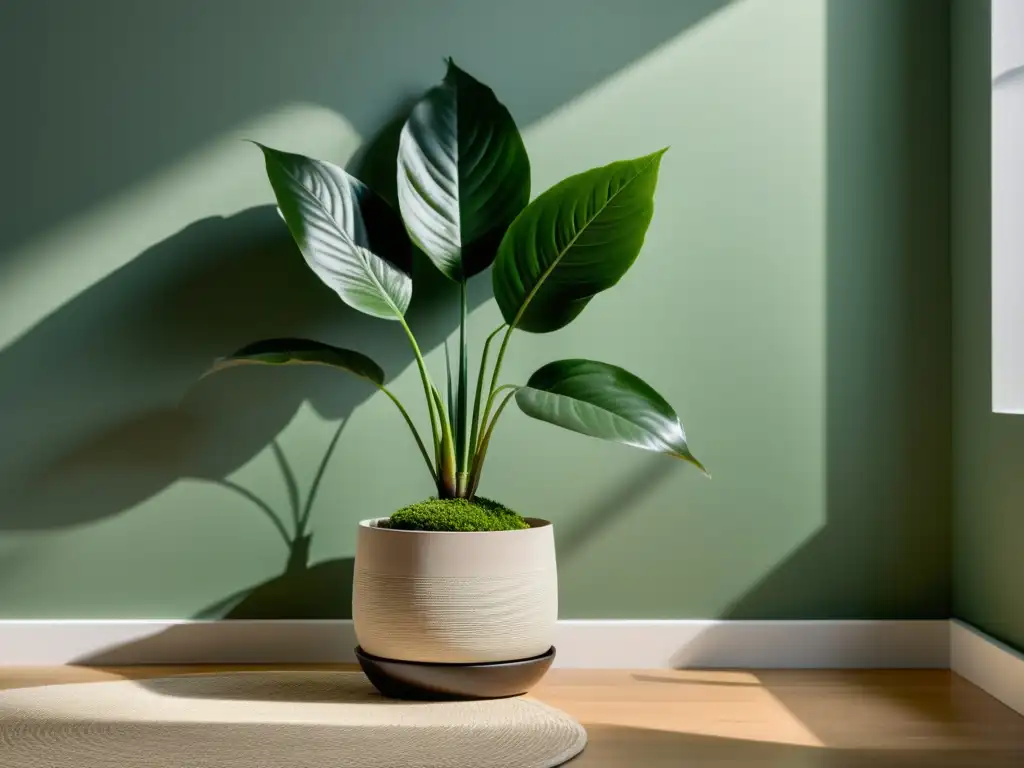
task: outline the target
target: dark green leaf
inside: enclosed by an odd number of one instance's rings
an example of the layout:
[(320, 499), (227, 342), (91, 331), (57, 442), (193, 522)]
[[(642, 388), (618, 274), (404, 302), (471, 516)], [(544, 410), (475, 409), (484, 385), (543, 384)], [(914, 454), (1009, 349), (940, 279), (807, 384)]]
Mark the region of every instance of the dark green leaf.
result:
[(527, 385), (516, 392), (516, 401), (522, 411), (532, 417), (583, 434), (648, 450), (665, 453), (691, 462), (703, 470), (703, 466), (690, 452), (682, 424), (671, 406), (645, 382), (620, 367), (579, 358), (548, 363), (530, 377)]
[(279, 210), (310, 268), (351, 307), (367, 314), (385, 319), (396, 319), (404, 315), (412, 297), (411, 252), (399, 216), (371, 189), (336, 165), (259, 145), (264, 153), (267, 173), (277, 199)]
[(529, 200), (530, 170), (528, 155), (512, 117), (490, 89), (450, 62), (443, 83), (429, 90), (413, 110), (401, 134), (398, 161), (398, 199), (404, 222), (413, 240), (445, 276), (458, 282), (483, 270), (493, 262), (498, 244), (507, 228)]
[(637, 258), (653, 213), (653, 199), (661, 156), (665, 149), (647, 156), (596, 168), (563, 180), (531, 202), (512, 224), (501, 243), (493, 271), (494, 294), (506, 322), (512, 327), (539, 333), (554, 331), (570, 323), (596, 294), (614, 286)]
[(218, 361), (203, 375), (208, 375), (229, 368), (242, 365), (321, 365), (342, 369), (367, 380), (378, 386), (383, 386), (385, 378), (383, 370), (372, 360), (361, 353), (306, 339), (281, 338), (255, 342)]

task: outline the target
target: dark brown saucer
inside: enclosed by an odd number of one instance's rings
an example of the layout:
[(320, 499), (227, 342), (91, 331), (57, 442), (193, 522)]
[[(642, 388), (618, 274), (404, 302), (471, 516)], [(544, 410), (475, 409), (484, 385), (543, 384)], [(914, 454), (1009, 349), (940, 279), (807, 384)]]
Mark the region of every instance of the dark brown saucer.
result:
[(359, 646), (355, 650), (360, 666), (373, 685), (385, 696), (400, 699), (427, 700), (488, 699), (515, 696), (525, 693), (543, 677), (556, 657), (553, 645), (546, 653), (535, 657), (504, 662), (455, 664), (402, 661), (367, 655)]

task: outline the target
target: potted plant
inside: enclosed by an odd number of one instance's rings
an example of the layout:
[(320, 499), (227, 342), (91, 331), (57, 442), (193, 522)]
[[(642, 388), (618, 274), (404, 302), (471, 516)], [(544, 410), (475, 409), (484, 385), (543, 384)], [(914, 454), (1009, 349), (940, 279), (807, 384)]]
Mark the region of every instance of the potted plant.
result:
[[(481, 695), (519, 693), (550, 664), (557, 611), (557, 575), (551, 522), (521, 516), (477, 495), (494, 430), (510, 401), (528, 416), (583, 434), (681, 458), (703, 469), (688, 447), (681, 420), (665, 400), (637, 376), (608, 363), (582, 359), (557, 360), (541, 367), (524, 383), (501, 383), (502, 362), (514, 333), (552, 333), (574, 320), (595, 296), (616, 284), (639, 255), (652, 214), (659, 164), (665, 150), (588, 170), (561, 181), (530, 202), (530, 160), (513, 118), (491, 90), (449, 61), (445, 78), (414, 107), (401, 133), (397, 161), (398, 212), (365, 184), (336, 165), (260, 145), (280, 213), (309, 267), (352, 308), (396, 324), (407, 337), (419, 369), (428, 429), (421, 435), (409, 410), (386, 385), (383, 370), (364, 353), (305, 339), (274, 339), (254, 343), (215, 363), (213, 372), (241, 364), (330, 366), (369, 381), (393, 402), (416, 443), (434, 487), (435, 497), (383, 518), (361, 521), (356, 552), (353, 615), (364, 666), (384, 692), (406, 695), (432, 691)], [(461, 318), (456, 373), (448, 366), (445, 394), (436, 386), (405, 315), (412, 296), (411, 245), (420, 249), (440, 272), (459, 287)], [(494, 297), (505, 321), (486, 338), (471, 387), (467, 334), (467, 281), (491, 267)]]

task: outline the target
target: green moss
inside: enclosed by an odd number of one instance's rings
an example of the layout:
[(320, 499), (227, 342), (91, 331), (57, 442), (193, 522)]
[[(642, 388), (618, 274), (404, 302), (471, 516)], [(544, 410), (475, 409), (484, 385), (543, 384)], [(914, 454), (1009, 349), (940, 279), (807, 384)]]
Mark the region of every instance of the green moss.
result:
[(530, 528), (525, 519), (515, 512), (496, 502), (478, 496), (473, 501), (465, 499), (441, 499), (433, 498), (407, 506), (393, 513), (382, 527), (405, 530), (474, 532), (472, 531), (500, 531)]

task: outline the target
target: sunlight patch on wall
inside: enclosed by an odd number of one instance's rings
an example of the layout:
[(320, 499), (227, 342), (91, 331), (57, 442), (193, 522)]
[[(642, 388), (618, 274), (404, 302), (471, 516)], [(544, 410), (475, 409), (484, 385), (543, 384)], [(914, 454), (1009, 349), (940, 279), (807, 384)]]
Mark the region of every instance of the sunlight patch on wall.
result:
[[(821, 0), (745, 0), (729, 5), (523, 131), (532, 162), (534, 196), (571, 173), (671, 145), (661, 167), (655, 214), (642, 254), (618, 287), (595, 299), (578, 321), (559, 333), (522, 339), (510, 353), (508, 380), (526, 377), (537, 365), (562, 356), (594, 357), (636, 371), (677, 407), (697, 452), (711, 467), (714, 481), (677, 476), (648, 490), (637, 510), (658, 507), (680, 510), (673, 522), (658, 521), (661, 536), (679, 535), (686, 562), (644, 558), (646, 584), (663, 577), (677, 585), (680, 601), (700, 616), (718, 615), (825, 525), (826, 139), (826, 3)], [(576, 605), (592, 592), (587, 579), (574, 580), (574, 564), (586, 575), (599, 566), (585, 559), (620, 551), (624, 564), (642, 556), (649, 535), (639, 515), (623, 516), (595, 535), (564, 572), (563, 584)], [(554, 488), (550, 506), (568, 510), (566, 524), (585, 530), (587, 511), (618, 495), (630, 468), (643, 459), (623, 456), (620, 471), (594, 475), (581, 499), (579, 487)], [(501, 441), (508, 445), (537, 444), (536, 462), (556, 464), (569, 451), (597, 462), (605, 448), (579, 444), (575, 437), (545, 432), (541, 443), (533, 425), (509, 418)], [(508, 460), (498, 445), (493, 464)]]
[(269, 203), (273, 199), (257, 149), (243, 140), (249, 139), (345, 164), (358, 148), (362, 140), (345, 118), (326, 108), (309, 104), (294, 104), (250, 121), (202, 147), (149, 180), (129, 188), (9, 254), (0, 256), (0, 281), (5, 287), (4, 301), (0, 303), (0, 348), (11, 344), (28, 329), (69, 300), (147, 249), (197, 220), (216, 215), (227, 216), (253, 206)]

